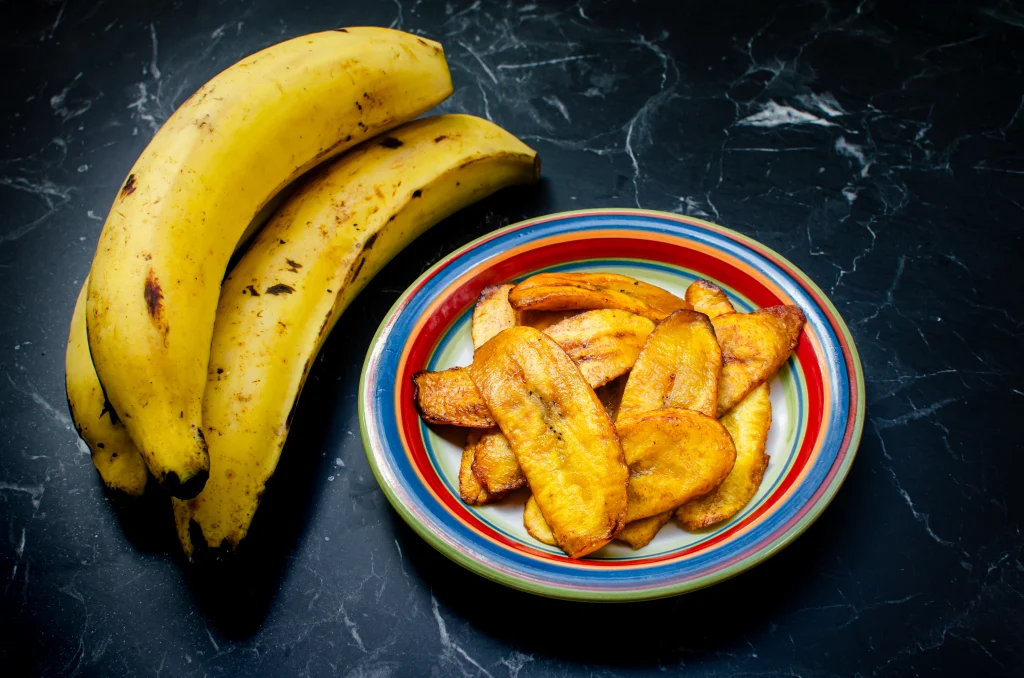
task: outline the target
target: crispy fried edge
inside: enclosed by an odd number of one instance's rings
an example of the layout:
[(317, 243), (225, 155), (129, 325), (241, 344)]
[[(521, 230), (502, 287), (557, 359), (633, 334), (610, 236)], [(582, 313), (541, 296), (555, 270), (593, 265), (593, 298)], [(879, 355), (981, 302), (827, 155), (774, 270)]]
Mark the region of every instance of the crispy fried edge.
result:
[(541, 513), (539, 505), (531, 493), (524, 506), (523, 519), (523, 523), (526, 530), (529, 535), (538, 541), (550, 546), (558, 546), (550, 527)]
[(651, 542), (661, 529), (671, 518), (674, 511), (670, 510), (659, 514), (627, 523), (621, 532), (616, 536), (616, 540), (626, 543), (634, 550), (639, 550)]
[[(487, 286), (481, 291), (474, 306), (471, 324), (471, 339), (475, 350), (498, 333), (496, 332), (485, 338), (478, 336), (477, 330), (481, 319), (484, 315), (490, 316), (494, 311), (493, 304), (500, 304), (502, 300), (507, 304), (513, 316), (513, 326), (519, 322), (519, 318), (522, 314), (511, 307), (508, 303), (508, 294), (514, 287), (513, 283)], [(495, 299), (496, 295), (504, 294), (504, 299)]]
[[(478, 416), (474, 419), (455, 420), (439, 416), (429, 409), (425, 408), (421, 400), (421, 390), (419, 380), (421, 376), (428, 374), (438, 374), (452, 370), (464, 370), (464, 367), (456, 367), (438, 372), (423, 370), (416, 373), (412, 376), (413, 384), (413, 401), (419, 416), (429, 424), (458, 426), (464, 428), (494, 428), (497, 424), (490, 415), (489, 409), (486, 414)], [(475, 423), (464, 423), (470, 421)]]
[(725, 292), (717, 284), (705, 279), (698, 279), (688, 286), (685, 293), (685, 300), (690, 303), (694, 310), (705, 314), (711, 319), (720, 315), (736, 311)]

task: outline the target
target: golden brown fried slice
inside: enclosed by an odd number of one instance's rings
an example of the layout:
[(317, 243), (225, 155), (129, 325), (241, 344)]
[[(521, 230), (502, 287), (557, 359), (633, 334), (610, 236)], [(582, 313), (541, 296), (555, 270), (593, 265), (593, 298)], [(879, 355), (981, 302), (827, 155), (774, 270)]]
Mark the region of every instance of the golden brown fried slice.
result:
[(635, 313), (659, 322), (677, 309), (689, 309), (687, 302), (662, 289), (627, 276), (608, 273), (542, 273), (530, 277), (517, 285), (509, 294), (509, 300), (514, 308), (522, 310), (555, 310), (617, 309)]
[(568, 318), (578, 315), (581, 311), (575, 310), (568, 311), (521, 311), (519, 324), (529, 326), (542, 331)]
[(685, 300), (692, 306), (693, 310), (703, 313), (712, 319), (720, 315), (736, 311), (725, 292), (717, 285), (707, 280), (699, 279), (689, 285), (685, 293)]
[[(593, 386), (598, 386), (629, 371), (636, 357), (637, 345), (643, 342), (642, 333), (648, 330), (647, 319), (624, 312), (614, 312), (622, 315), (608, 316), (606, 312), (596, 312), (595, 321), (575, 321), (580, 314), (564, 321), (567, 325), (561, 329), (547, 328), (558, 333), (564, 343), (565, 349), (571, 352), (586, 380)], [(436, 372), (419, 372), (414, 377), (416, 388), (414, 396), (419, 413), (426, 422), (476, 428), (486, 428), (496, 426), (486, 405), (463, 368), (453, 368)], [(609, 317), (619, 319), (610, 322)]]
[(672, 511), (665, 512), (646, 518), (631, 522), (616, 536), (616, 540), (624, 542), (631, 546), (635, 551), (650, 543), (660, 530), (671, 519)]
[(444, 424), (474, 428), (491, 428), (497, 425), (472, 381), (466, 368), (457, 367), (438, 372), (422, 371), (413, 376), (414, 386), (414, 400), (420, 415), (428, 424)]
[(491, 338), (501, 331), (518, 324), (518, 314), (511, 306), (508, 301), (508, 293), (514, 286), (509, 284), (488, 287), (482, 290), (474, 307), (471, 332), (474, 349), (478, 348)]
[(603, 309), (584, 312), (564, 320), (544, 330), (569, 356), (592, 387), (596, 388), (628, 372), (633, 366), (645, 341), (654, 328), (654, 321), (629, 312), (611, 309)]
[(627, 522), (631, 522), (671, 510), (692, 499), (709, 492), (727, 476), (734, 464), (736, 451), (729, 433), (718, 421), (694, 411), (678, 408), (666, 408), (640, 414), (620, 414), (616, 427), (629, 470)]
[(499, 334), (478, 350), (468, 372), (511, 446), (559, 546), (571, 557), (582, 557), (611, 540), (625, 524), (628, 472), (616, 433), (597, 396), (562, 349), (551, 338), (530, 327), (514, 327)]
[(733, 439), (736, 449), (736, 461), (732, 470), (719, 486), (711, 492), (680, 507), (676, 513), (677, 518), (687, 529), (694, 530), (705, 528), (733, 517), (756, 495), (769, 462), (765, 448), (772, 417), (769, 387), (766, 383), (757, 387), (724, 416), (720, 420)]
[(721, 315), (712, 320), (723, 354), (723, 364), (717, 402), (717, 416), (721, 417), (757, 386), (767, 380), (779, 370), (796, 347), (805, 319), (803, 312), (796, 306), (781, 305), (762, 309), (750, 314), (733, 313)]
[(524, 510), (524, 526), (529, 534), (536, 539), (541, 542), (548, 545), (556, 546), (557, 543), (549, 525), (546, 522), (534, 497), (531, 495), (527, 501)]
[(476, 506), (486, 504), (499, 498), (491, 496), (481, 484), (472, 469), (475, 445), (472, 434), (479, 432), (473, 430), (462, 454), (459, 473), (459, 492), (462, 499), (467, 504)]
[[(473, 469), (483, 486), (492, 494), (511, 491), (526, 485), (526, 481), (518, 462), (506, 438), (498, 429), (484, 433), (475, 451)], [(595, 390), (610, 419), (614, 422), (625, 383), (625, 377), (621, 377)]]
[(642, 413), (665, 407), (678, 407), (697, 411), (707, 415), (714, 415), (718, 395), (719, 377), (722, 367), (722, 353), (713, 327), (705, 314), (680, 309), (662, 321), (649, 336), (640, 353), (627, 381), (620, 408), (619, 418), (628, 413)]
[(490, 494), (504, 494), (526, 485), (526, 479), (507, 439), (498, 428), (481, 433), (475, 429), (474, 433), (478, 433), (472, 467), (479, 481)]

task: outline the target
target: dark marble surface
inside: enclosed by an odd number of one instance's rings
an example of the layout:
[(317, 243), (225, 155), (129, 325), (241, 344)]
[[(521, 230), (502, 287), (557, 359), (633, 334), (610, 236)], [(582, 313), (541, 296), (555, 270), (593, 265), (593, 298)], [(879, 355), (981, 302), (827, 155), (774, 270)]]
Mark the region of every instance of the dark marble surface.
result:
[[(651, 2), (506, 3), (478, 0), (339, 3), (66, 1), (0, 4), (0, 56), (7, 89), (0, 101), (0, 444), (0, 662), (6, 675), (161, 675), (528, 676), (681, 673), (688, 675), (1020, 675), (1023, 670), (1022, 445), (1013, 428), (1024, 404), (1020, 264), (1024, 193), (1024, 9), (1009, 2), (913, 3), (832, 0), (774, 3), (716, 1), (675, 11)], [(858, 458), (837, 500), (804, 536), (770, 562), (729, 582), (686, 597), (638, 605), (592, 606), (532, 598), (481, 580), (436, 554), (396, 517), (370, 474), (358, 435), (354, 388), (374, 327), (403, 288), (442, 254), (499, 225), (552, 211), (594, 206), (638, 206), (703, 216), (758, 238), (796, 263), (831, 295), (859, 345), (867, 380), (868, 419)], [(274, 486), (267, 492), (241, 563), (192, 567), (178, 553), (166, 500), (157, 494), (127, 507), (107, 497), (69, 421), (63, 393), (63, 351), (73, 302), (115, 190), (159, 124), (199, 85), (238, 58), (283, 38), (353, 23), (399, 26), (444, 41), (457, 89), (441, 109), (487, 115), (534, 145), (544, 157), (544, 184), (495, 197), (449, 220), (391, 264), (347, 312), (311, 376)]]

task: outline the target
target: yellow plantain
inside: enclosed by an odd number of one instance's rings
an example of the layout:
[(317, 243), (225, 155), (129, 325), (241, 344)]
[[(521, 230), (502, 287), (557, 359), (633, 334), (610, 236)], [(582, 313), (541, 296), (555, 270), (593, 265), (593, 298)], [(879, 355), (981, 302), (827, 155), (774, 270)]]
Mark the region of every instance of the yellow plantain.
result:
[(66, 391), (69, 408), (77, 431), (89, 447), (93, 463), (107, 487), (133, 497), (143, 494), (149, 474), (142, 457), (115, 413), (106, 401), (89, 352), (85, 313), (88, 278), (79, 294), (73, 314), (66, 353)]
[(264, 228), (224, 282), (210, 354), (209, 377), (203, 404), (203, 420), (210, 447), (210, 478), (204, 490), (193, 500), (174, 502), (176, 522), (185, 552), (192, 553), (191, 526), (194, 522), (209, 546), (236, 545), (246, 534), (266, 483), (276, 467), (308, 369), (342, 312), (368, 281), (397, 253), (428, 228), (455, 211), (505, 186), (533, 182), (538, 178), (539, 161), (535, 152), (493, 123), (466, 115), (445, 115), (411, 122), (350, 152), (318, 174), (292, 197)]
[(176, 497), (193, 497), (205, 483), (209, 464), (201, 411), (219, 290), (229, 258), (260, 210), (276, 193), (310, 168), (360, 142), (430, 109), (453, 91), (441, 45), (413, 35), (382, 28), (352, 28), (307, 35), (275, 45), (238, 62), (205, 84), (171, 116), (136, 162), (115, 199), (100, 237), (90, 277), (87, 313), (89, 342), (95, 367), (111, 401), (156, 478)]

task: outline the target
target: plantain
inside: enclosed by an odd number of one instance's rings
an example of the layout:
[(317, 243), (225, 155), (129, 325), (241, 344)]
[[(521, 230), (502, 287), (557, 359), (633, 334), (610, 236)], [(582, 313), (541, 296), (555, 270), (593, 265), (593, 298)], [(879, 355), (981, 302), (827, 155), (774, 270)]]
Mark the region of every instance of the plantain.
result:
[(538, 505), (559, 546), (572, 558), (582, 557), (610, 541), (624, 527), (627, 508), (628, 469), (617, 436), (600, 400), (564, 351), (549, 336), (525, 326), (503, 330), (478, 350), (468, 371), (515, 454)]
[(772, 416), (769, 383), (763, 383), (752, 391), (719, 420), (729, 433), (734, 442), (736, 450), (736, 460), (732, 470), (714, 490), (679, 507), (676, 512), (677, 519), (689, 530), (699, 530), (732, 518), (756, 495), (770, 460), (766, 447)]
[[(652, 321), (628, 312), (610, 309), (578, 313), (544, 329), (544, 333), (554, 339), (576, 365), (584, 378), (592, 387), (597, 388), (630, 371), (654, 325)], [(475, 428), (489, 428), (496, 425), (482, 397), (473, 385), (465, 368), (455, 367), (440, 371), (422, 371), (414, 375), (414, 401), (421, 418), (430, 423)]]
[(715, 317), (711, 321), (721, 347), (723, 361), (717, 400), (717, 417), (723, 416), (755, 388), (769, 379), (781, 368), (796, 347), (805, 322), (805, 316), (798, 307), (790, 305), (779, 305), (760, 309), (752, 313), (726, 313)]
[(723, 314), (735, 312), (735, 309), (724, 291), (716, 284), (704, 279), (698, 279), (689, 285), (685, 292), (685, 300), (698, 312), (703, 313), (711, 319)]
[(509, 301), (513, 308), (523, 311), (564, 311), (594, 309), (617, 309), (641, 315), (657, 322), (679, 309), (690, 309), (690, 304), (663, 289), (628, 276), (609, 273), (541, 273), (531, 276), (514, 287), (509, 294)]
[(417, 36), (383, 28), (352, 28), (307, 35), (275, 45), (240, 61), (205, 84), (168, 119), (136, 162), (116, 196), (99, 240), (89, 283), (87, 314), (89, 342), (96, 370), (110, 400), (158, 481), (175, 497), (193, 497), (207, 480), (209, 461), (202, 423), (202, 402), (220, 287), (230, 256), (262, 208), (280, 190), (309, 169), (352, 146), (430, 109), (452, 93), (450, 77), (441, 45)]
[(65, 361), (66, 391), (69, 408), (76, 430), (89, 447), (93, 464), (107, 487), (130, 496), (139, 496), (144, 492), (148, 477), (147, 469), (142, 457), (116, 414), (107, 402), (92, 362), (88, 345), (85, 310), (88, 279), (86, 279), (77, 299), (71, 324)]
[(655, 515), (628, 523), (616, 537), (616, 540), (626, 543), (636, 551), (650, 543), (666, 523), (671, 519), (672, 511), (666, 511)]
[(722, 370), (722, 353), (711, 322), (705, 314), (680, 309), (661, 322), (650, 334), (636, 358), (623, 392), (618, 414), (620, 418), (627, 413), (644, 413), (664, 407), (678, 407), (697, 411), (708, 416), (714, 416), (718, 395), (720, 374)]
[(224, 282), (211, 346), (208, 381), (203, 401), (203, 420), (210, 447), (210, 480), (195, 499), (173, 501), (176, 523), (185, 552), (193, 552), (192, 534), (201, 534), (206, 545), (234, 547), (245, 537), (266, 483), (275, 469), (310, 365), (340, 316), (359, 291), (398, 252), (429, 227), (455, 211), (503, 187), (537, 181), (540, 163), (535, 152), (493, 123), (466, 115), (447, 115), (413, 121), (350, 152), (322, 171), (294, 195), (263, 229)]
[(481, 291), (473, 311), (471, 333), (474, 349), (478, 348), (501, 331), (519, 324), (519, 313), (512, 308), (508, 301), (508, 293), (514, 286), (510, 284), (490, 286)]

